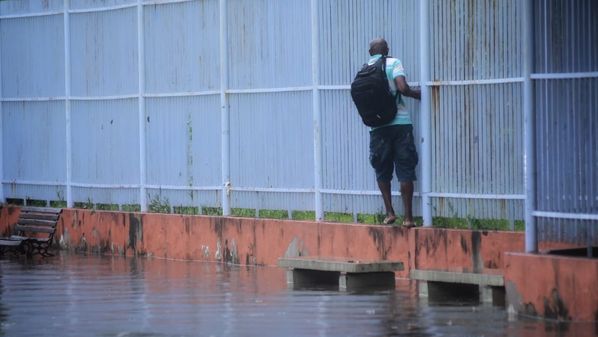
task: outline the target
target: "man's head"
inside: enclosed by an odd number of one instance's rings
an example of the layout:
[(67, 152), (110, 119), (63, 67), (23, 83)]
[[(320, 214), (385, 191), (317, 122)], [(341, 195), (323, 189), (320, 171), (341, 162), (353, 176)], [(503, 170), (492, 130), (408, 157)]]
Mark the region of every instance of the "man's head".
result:
[(370, 55), (382, 54), (383, 56), (387, 56), (389, 51), (387, 42), (382, 38), (377, 38), (373, 40), (372, 40), (369, 45), (369, 51)]

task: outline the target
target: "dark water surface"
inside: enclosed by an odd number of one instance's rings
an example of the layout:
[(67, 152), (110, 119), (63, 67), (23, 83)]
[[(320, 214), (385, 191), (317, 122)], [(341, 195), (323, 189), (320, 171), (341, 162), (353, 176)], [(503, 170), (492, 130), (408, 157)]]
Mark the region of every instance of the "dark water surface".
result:
[(331, 289), (309, 290), (292, 290), (287, 288), (284, 270), (272, 267), (246, 268), (209, 263), (111, 257), (63, 255), (47, 259), (28, 262), (22, 259), (0, 259), (0, 336), (363, 336), (594, 336), (596, 332), (594, 323), (562, 325), (518, 318), (510, 321), (504, 308), (487, 305), (467, 305), (463, 303), (434, 303), (417, 297), (415, 283), (400, 280), (395, 291), (375, 291), (356, 293), (344, 293)]

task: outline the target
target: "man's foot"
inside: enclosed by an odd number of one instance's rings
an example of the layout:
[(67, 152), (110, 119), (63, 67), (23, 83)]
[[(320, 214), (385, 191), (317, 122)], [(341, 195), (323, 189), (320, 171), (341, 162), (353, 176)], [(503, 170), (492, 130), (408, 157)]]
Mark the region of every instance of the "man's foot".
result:
[(393, 224), (396, 220), (396, 216), (394, 215), (387, 215), (385, 219), (383, 220), (383, 224), (385, 225), (389, 225)]
[(417, 225), (413, 220), (409, 221), (405, 220), (405, 222), (404, 220), (401, 226), (407, 228), (407, 229), (412, 228), (417, 226)]

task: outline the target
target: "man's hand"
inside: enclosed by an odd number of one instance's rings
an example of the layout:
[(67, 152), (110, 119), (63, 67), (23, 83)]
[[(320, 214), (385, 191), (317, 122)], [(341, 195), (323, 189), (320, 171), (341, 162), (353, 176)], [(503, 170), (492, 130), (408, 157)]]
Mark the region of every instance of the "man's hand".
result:
[(402, 95), (414, 98), (420, 100), (421, 98), (421, 92), (419, 87), (410, 88), (404, 76), (399, 76), (395, 78), (395, 83), (398, 90)]

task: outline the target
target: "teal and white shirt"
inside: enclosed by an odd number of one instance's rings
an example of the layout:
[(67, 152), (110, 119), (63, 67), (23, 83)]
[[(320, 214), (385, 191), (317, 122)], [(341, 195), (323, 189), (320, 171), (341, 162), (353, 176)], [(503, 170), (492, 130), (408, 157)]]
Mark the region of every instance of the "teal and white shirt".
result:
[[(412, 124), (411, 115), (406, 107), (401, 94), (396, 88), (395, 79), (399, 76), (405, 76), (403, 65), (399, 59), (388, 57), (386, 60), (386, 72), (391, 92), (396, 95), (396, 101), (398, 110), (395, 119), (387, 124), (382, 126), (371, 128), (371, 130), (375, 130), (375, 129), (393, 125), (408, 125)], [(368, 62), (368, 66), (373, 64), (383, 55), (379, 54), (371, 56)]]

